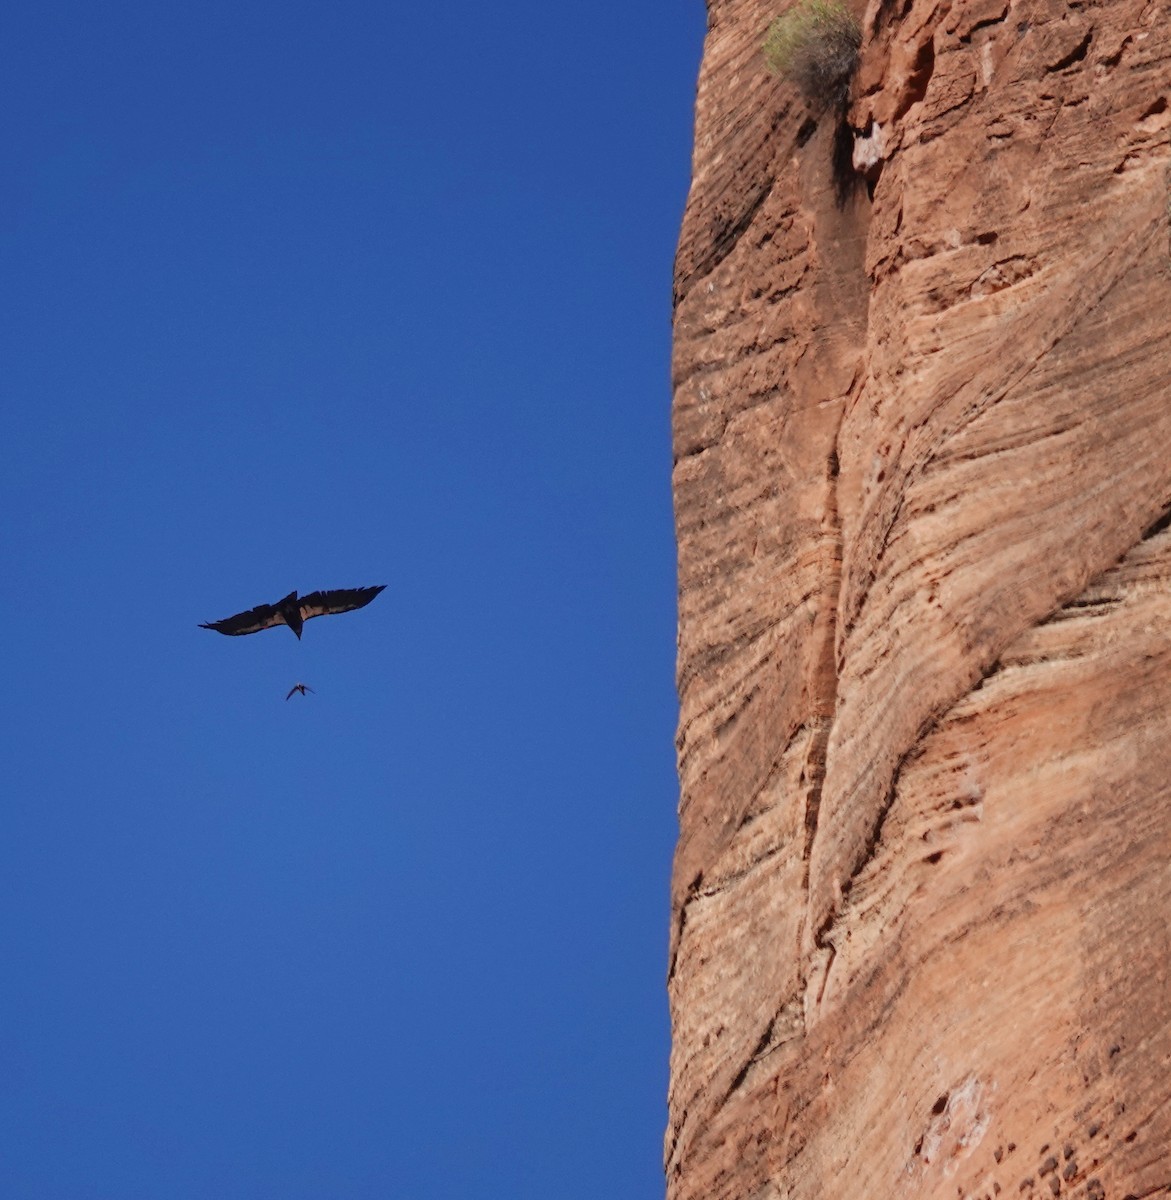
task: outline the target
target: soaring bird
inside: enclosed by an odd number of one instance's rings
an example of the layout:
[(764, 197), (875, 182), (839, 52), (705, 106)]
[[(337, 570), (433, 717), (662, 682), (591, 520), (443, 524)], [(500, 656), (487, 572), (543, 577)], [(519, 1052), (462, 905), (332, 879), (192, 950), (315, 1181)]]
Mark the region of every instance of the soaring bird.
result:
[(315, 694), (315, 690), (303, 683), (296, 683), (290, 690), (286, 697), (286, 701), (290, 699), (292, 695), (299, 692), (303, 697), (308, 692)]
[(203, 628), (212, 629), (226, 635), (237, 636), (256, 632), (283, 624), (288, 625), (300, 640), (303, 623), (314, 617), (351, 611), (368, 605), (386, 586), (380, 586), (318, 591), (299, 598), (296, 590), (274, 604), (260, 606), (213, 623), (199, 624)]

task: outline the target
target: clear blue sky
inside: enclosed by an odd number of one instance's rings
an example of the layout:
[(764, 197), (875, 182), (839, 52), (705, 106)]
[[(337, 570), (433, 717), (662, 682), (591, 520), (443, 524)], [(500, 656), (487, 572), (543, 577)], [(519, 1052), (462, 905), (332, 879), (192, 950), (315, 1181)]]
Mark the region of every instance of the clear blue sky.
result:
[[(674, 558), (669, 481), (670, 266), (688, 180), (693, 96), (704, 21), (701, 1), (482, 4), (40, 3), (9, 7), (0, 26), (1, 266), (0, 505), (4, 665), (0, 698), (0, 1187), (6, 1200), (627, 1199), (659, 1197), (668, 1033), (664, 986), (669, 863), (675, 834)], [(362, 612), (236, 639), (196, 627), (291, 591), (381, 583), (388, 589)], [(317, 694), (283, 698), (297, 680)]]

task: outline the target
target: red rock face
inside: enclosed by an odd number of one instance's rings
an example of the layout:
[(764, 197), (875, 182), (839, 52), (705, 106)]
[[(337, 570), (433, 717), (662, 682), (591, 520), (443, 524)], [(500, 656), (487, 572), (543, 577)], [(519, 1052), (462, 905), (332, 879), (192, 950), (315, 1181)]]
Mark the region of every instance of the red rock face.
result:
[(674, 476), (679, 552), (680, 836), (674, 871), (670, 990), (674, 1036), (665, 1156), (670, 1200), (1027, 1196), (1145, 1197), (1171, 1189), (1171, 195), (1171, 43), (1167, 7), (1121, 0), (1105, 7), (1048, 0), (871, 3), (848, 117), (812, 119), (793, 90), (766, 74), (759, 47), (776, 7), (758, 0), (712, 0), (697, 106), (694, 177), (676, 261)]

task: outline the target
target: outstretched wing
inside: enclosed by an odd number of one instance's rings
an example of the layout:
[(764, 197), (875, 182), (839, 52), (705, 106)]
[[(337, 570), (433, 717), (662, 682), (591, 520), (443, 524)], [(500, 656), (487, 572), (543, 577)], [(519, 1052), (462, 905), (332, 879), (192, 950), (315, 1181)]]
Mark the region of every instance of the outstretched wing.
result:
[(368, 605), (387, 585), (378, 586), (349, 589), (338, 589), (315, 592), (300, 598), (299, 602), (302, 619), (306, 620), (320, 616), (348, 612)]
[(200, 627), (215, 630), (223, 634), (235, 636), (249, 634), (286, 623), (276, 605), (263, 605), (214, 623), (201, 624)]

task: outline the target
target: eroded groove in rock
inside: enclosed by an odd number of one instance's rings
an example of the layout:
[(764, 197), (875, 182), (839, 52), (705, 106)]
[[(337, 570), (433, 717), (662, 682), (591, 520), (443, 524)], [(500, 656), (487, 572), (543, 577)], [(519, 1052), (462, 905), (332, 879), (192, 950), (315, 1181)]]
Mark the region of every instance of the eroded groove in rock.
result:
[[(912, 746), (897, 764), (892, 781), (862, 855), (842, 887), (843, 900), (848, 900), (855, 882), (869, 869), (880, 848), (886, 821), (897, 799), (904, 770), (923, 755), (934, 733), (949, 722), (958, 711), (962, 713), (973, 697), (1003, 670), (1021, 666), (1051, 666), (1079, 655), (1087, 642), (1084, 636), (1073, 638), (1063, 635), (1060, 647), (1052, 641), (1042, 642), (1044, 627), (1067, 621), (1085, 622), (1109, 616), (1115, 608), (1142, 591), (1161, 584), (1163, 567), (1171, 568), (1171, 538), (1159, 538), (1171, 525), (1171, 517), (1165, 516), (1149, 528), (1121, 560), (1089, 585), (1085, 592), (1044, 617), (1035, 628), (1022, 634), (971, 688), (969, 692), (944, 711), (933, 715), (921, 728)], [(818, 932), (817, 945), (832, 944), (837, 915), (827, 917)], [(951, 801), (952, 811), (961, 810), (979, 802), (970, 792)], [(942, 857), (942, 851), (929, 854), (926, 861), (937, 863)], [(1144, 545), (1154, 539), (1160, 539), (1154, 547)]]
[[(811, 121), (798, 97), (766, 74), (757, 50), (775, 7), (760, 0), (713, 0), (697, 104), (694, 175), (676, 261), (674, 487), (679, 554), (680, 836), (675, 862), (669, 990), (673, 1032), (666, 1157), (669, 1200), (796, 1200), (1013, 1194), (1138, 1195), (1171, 1177), (1171, 1085), (1151, 1065), (1171, 1056), (1171, 527), (1171, 182), (1171, 44), (1160, 33), (1169, 13), (1143, 0), (1084, 5), (1055, 0), (883, 0), (857, 12), (866, 34), (845, 126)], [(855, 159), (869, 186), (841, 191), (842, 131), (864, 143)]]

